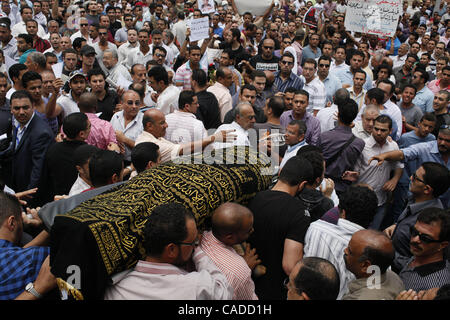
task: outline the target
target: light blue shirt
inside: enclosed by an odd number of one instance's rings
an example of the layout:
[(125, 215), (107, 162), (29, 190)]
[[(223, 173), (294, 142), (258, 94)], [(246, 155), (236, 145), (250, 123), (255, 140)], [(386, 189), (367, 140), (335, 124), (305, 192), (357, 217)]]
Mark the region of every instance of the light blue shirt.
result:
[(305, 60), (309, 58), (316, 59), (320, 57), (322, 55), (321, 50), (321, 49), (317, 47), (317, 54), (314, 53), (309, 45), (307, 45), (307, 46), (303, 48), (302, 55), (302, 66), (305, 61)]
[(433, 106), (434, 95), (432, 91), (425, 86), (421, 89), (421, 90), (417, 92), (415, 97), (412, 102), (416, 106), (420, 107), (423, 113), (429, 112), (433, 112), (434, 111)]
[(328, 74), (327, 78), (323, 81), (325, 87), (326, 95), (326, 103), (330, 102), (333, 103), (333, 96), (338, 89), (342, 88), (342, 84), (340, 80), (340, 79), (333, 75), (329, 74)]
[[(398, 142), (399, 148), (406, 148), (419, 143), (427, 142), (432, 141), (437, 141), (434, 135), (430, 133), (424, 138), (418, 137), (414, 130), (406, 133), (401, 136)], [(399, 182), (404, 185), (409, 185), (410, 180), (409, 179), (412, 174), (416, 171), (418, 167), (417, 160), (413, 160), (409, 161), (405, 161), (405, 166), (403, 171), (402, 176)]]
[[(345, 68), (347, 69), (342, 69), (338, 71), (337, 70), (336, 77), (340, 79), (342, 85), (346, 84), (350, 84), (350, 86), (353, 86), (353, 75), (349, 68)], [(366, 91), (370, 90), (372, 87), (372, 79), (371, 77), (368, 73), (366, 76), (366, 81), (363, 87)]]

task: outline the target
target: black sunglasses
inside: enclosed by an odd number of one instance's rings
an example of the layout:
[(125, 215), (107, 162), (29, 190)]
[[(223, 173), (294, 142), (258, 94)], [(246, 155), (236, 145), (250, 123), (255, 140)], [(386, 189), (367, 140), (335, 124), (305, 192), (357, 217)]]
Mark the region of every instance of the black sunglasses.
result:
[(411, 236), (412, 238), (418, 236), (419, 236), (420, 241), (426, 243), (438, 243), (442, 242), (441, 240), (437, 240), (433, 239), (428, 235), (420, 233), (414, 226), (411, 226), (410, 229)]

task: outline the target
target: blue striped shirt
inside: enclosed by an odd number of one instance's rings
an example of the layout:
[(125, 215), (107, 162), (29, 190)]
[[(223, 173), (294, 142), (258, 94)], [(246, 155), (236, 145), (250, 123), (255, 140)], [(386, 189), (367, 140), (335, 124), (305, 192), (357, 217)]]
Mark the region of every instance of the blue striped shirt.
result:
[(298, 90), (302, 89), (304, 85), (304, 83), (300, 77), (291, 72), (289, 78), (283, 81), (281, 77), (281, 71), (277, 71), (279, 72), (275, 73), (275, 78), (274, 83), (278, 89), (279, 92), (285, 92), (286, 88), (292, 87)]
[(14, 244), (6, 240), (0, 239), (0, 300), (11, 300), (15, 298), (24, 291), (26, 285), (31, 282), (35, 281), (37, 277), (42, 264), (50, 252), (50, 247), (30, 247), (25, 249), (14, 245)]

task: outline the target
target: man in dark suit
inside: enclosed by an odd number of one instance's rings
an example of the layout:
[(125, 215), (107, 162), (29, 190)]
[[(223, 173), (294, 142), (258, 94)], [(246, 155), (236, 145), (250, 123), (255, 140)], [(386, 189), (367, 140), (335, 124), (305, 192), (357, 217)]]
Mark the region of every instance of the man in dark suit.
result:
[(49, 146), (54, 142), (52, 132), (47, 123), (41, 118), (35, 114), (30, 94), (24, 90), (20, 90), (13, 93), (11, 97), (11, 107), (13, 131), (11, 150), (12, 150), (11, 173), (10, 187), (16, 192), (20, 192), (37, 187), (40, 179), (46, 152)]

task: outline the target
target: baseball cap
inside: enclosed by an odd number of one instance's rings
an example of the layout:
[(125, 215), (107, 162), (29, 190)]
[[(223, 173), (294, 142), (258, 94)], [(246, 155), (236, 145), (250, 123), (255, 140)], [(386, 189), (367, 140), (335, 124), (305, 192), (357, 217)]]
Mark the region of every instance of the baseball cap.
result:
[(84, 78), (86, 78), (85, 74), (80, 70), (74, 70), (76, 71), (72, 71), (69, 76), (69, 82), (73, 80), (72, 79), (78, 76), (80, 76)]
[(82, 54), (80, 55), (88, 55), (94, 53), (92, 54), (96, 54), (96, 53), (95, 49), (91, 46), (87, 45), (84, 45), (81, 49), (80, 53)]

